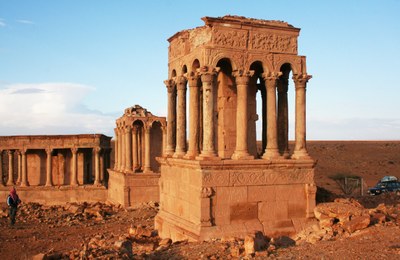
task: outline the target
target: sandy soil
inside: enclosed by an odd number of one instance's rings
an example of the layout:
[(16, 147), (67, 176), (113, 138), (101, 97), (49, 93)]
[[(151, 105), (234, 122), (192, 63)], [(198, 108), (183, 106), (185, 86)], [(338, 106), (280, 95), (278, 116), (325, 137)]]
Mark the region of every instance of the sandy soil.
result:
[[(46, 253), (55, 257), (74, 258), (96, 258), (111, 259), (128, 258), (128, 256), (114, 249), (115, 242), (125, 238), (130, 227), (141, 225), (148, 229), (152, 230), (154, 225), (154, 217), (158, 209), (152, 205), (146, 205), (140, 208), (127, 210), (107, 205), (86, 205), (87, 208), (96, 208), (101, 213), (85, 212), (76, 212), (67, 207), (46, 207), (33, 204), (22, 206), (18, 214), (17, 224), (11, 228), (7, 218), (0, 217), (0, 259), (27, 259), (39, 253)], [(332, 197), (324, 196), (324, 200), (343, 195), (339, 187), (330, 176), (340, 173), (359, 176), (363, 178), (366, 186), (372, 186), (381, 178), (386, 175), (392, 175), (400, 177), (400, 142), (383, 141), (379, 142), (363, 142), (311, 141), (308, 145), (308, 149), (312, 157), (318, 160), (315, 178), (316, 184), (321, 188), (324, 194), (334, 193)], [(300, 245), (293, 246), (283, 245), (269, 251), (258, 252), (252, 257), (258, 259), (271, 258), (280, 259), (400, 259), (399, 225), (389, 222), (384, 224), (373, 225), (350, 236), (330, 241), (320, 241), (315, 244), (304, 243)], [(133, 254), (130, 258), (139, 259), (228, 259), (235, 258), (232, 250), (236, 243), (240, 245), (244, 241), (216, 241), (196, 243), (175, 243), (161, 250), (148, 250), (149, 245), (154, 249), (158, 247), (161, 239), (155, 236), (141, 240), (133, 239)], [(384, 196), (379, 197), (359, 196), (360, 191), (355, 191), (353, 195), (366, 207), (376, 207), (379, 203), (394, 204), (399, 203), (397, 198), (386, 201)]]

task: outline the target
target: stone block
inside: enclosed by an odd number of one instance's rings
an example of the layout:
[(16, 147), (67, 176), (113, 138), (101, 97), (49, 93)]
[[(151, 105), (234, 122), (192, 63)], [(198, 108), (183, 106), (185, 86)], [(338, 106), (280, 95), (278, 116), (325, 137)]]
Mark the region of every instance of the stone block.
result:
[(235, 222), (243, 222), (251, 220), (258, 220), (258, 207), (257, 203), (249, 203), (245, 202), (247, 203), (237, 203), (230, 206), (231, 207), (230, 212), (230, 219), (232, 223)]
[(217, 226), (222, 225), (226, 225), (230, 224), (230, 215), (231, 209), (230, 205), (226, 204), (220, 204), (215, 207), (214, 219), (215, 223)]
[(274, 186), (249, 186), (248, 189), (248, 201), (251, 202), (272, 202), (276, 201), (276, 191)]
[(240, 187), (217, 187), (216, 194), (217, 200), (217, 204), (228, 204), (230, 205), (238, 203), (247, 202), (247, 188), (246, 186), (242, 186)]

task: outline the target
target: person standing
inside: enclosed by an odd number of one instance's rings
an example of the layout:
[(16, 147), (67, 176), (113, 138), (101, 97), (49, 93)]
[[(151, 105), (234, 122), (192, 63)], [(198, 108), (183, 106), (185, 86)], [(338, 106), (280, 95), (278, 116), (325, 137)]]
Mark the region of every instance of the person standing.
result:
[(11, 226), (15, 224), (15, 220), (18, 207), (18, 206), (21, 202), (16, 192), (16, 190), (14, 186), (10, 191), (10, 193), (7, 198), (7, 203), (9, 207), (9, 212)]

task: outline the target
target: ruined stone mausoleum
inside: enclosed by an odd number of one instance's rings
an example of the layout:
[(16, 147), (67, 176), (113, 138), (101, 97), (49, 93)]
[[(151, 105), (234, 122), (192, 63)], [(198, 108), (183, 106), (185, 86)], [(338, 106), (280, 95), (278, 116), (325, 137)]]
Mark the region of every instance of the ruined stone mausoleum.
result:
[[(173, 239), (206, 240), (212, 238), (227, 236), (244, 237), (248, 232), (261, 231), (266, 235), (290, 234), (302, 228), (309, 218), (313, 217), (316, 188), (314, 181), (314, 160), (308, 155), (306, 147), (306, 83), (311, 78), (306, 69), (306, 57), (298, 55), (297, 40), (300, 30), (285, 22), (261, 20), (234, 16), (225, 16), (221, 18), (203, 17), (204, 26), (178, 32), (169, 39), (169, 78), (165, 81), (168, 95), (168, 118), (166, 152), (159, 159), (161, 166), (160, 191), (160, 210), (154, 222), (161, 237), (169, 237)], [(256, 120), (262, 121), (262, 153), (257, 153)], [(289, 151), (288, 140), (289, 127), (295, 133), (294, 150)], [(288, 106), (293, 106), (295, 111), (295, 126), (289, 126)], [(288, 104), (288, 94), (295, 95), (295, 104)], [(289, 88), (289, 80), (294, 81), (294, 88)], [(257, 107), (261, 108), (262, 113), (257, 115)]]
[(83, 134), (79, 135), (43, 135), (21, 136), (0, 136), (0, 195), (5, 198), (11, 186), (16, 186), (21, 197), (26, 202), (37, 202), (45, 204), (57, 204), (69, 202), (98, 201), (103, 201), (107, 199), (106, 187), (108, 175), (107, 170), (111, 165), (110, 155), (111, 149), (110, 142), (111, 138), (100, 134)]
[(140, 203), (152, 201), (159, 201), (159, 187), (158, 185), (160, 166), (155, 157), (162, 156), (163, 150), (163, 145), (166, 133), (166, 121), (165, 117), (159, 117), (155, 116), (150, 112), (138, 105), (126, 109), (123, 115), (116, 120), (115, 137), (115, 159), (114, 168), (108, 170), (110, 176), (108, 194), (108, 200), (121, 204), (126, 207), (139, 205)]

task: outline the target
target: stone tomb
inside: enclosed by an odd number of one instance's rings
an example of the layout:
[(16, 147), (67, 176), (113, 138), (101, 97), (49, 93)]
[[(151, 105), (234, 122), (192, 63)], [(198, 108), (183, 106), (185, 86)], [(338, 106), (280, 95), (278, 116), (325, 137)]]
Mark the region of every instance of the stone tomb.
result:
[(126, 109), (123, 115), (116, 120), (115, 137), (115, 161), (114, 168), (108, 170), (110, 177), (108, 193), (108, 197), (110, 201), (121, 204), (126, 207), (135, 206), (141, 203), (152, 201), (159, 201), (159, 186), (158, 186), (160, 166), (155, 158), (162, 155), (166, 131), (166, 122), (165, 117), (159, 117), (155, 116), (150, 112), (138, 105)]
[[(165, 81), (168, 95), (168, 111), (167, 142), (164, 156), (158, 159), (161, 165), (160, 192), (160, 210), (154, 223), (161, 237), (169, 237), (173, 239), (205, 240), (227, 236), (244, 237), (248, 232), (261, 231), (266, 235), (289, 235), (300, 229), (312, 217), (315, 204), (314, 161), (308, 154), (306, 148), (306, 83), (311, 77), (306, 70), (306, 58), (297, 54), (297, 39), (300, 30), (284, 22), (253, 19), (235, 16), (225, 16), (220, 18), (204, 17), (205, 25), (194, 29), (181, 31), (169, 38), (169, 78)], [(288, 140), (289, 125), (288, 114), (288, 93), (295, 95), (295, 125), (291, 129), (295, 132), (294, 151), (289, 151)], [(262, 151), (257, 151), (256, 120), (261, 120)], [(289, 79), (294, 81), (294, 89), (289, 89)], [(188, 114), (186, 109), (187, 91), (189, 107)], [(257, 105), (263, 113), (257, 116)], [(186, 135), (187, 129), (189, 134), (187, 147)]]

